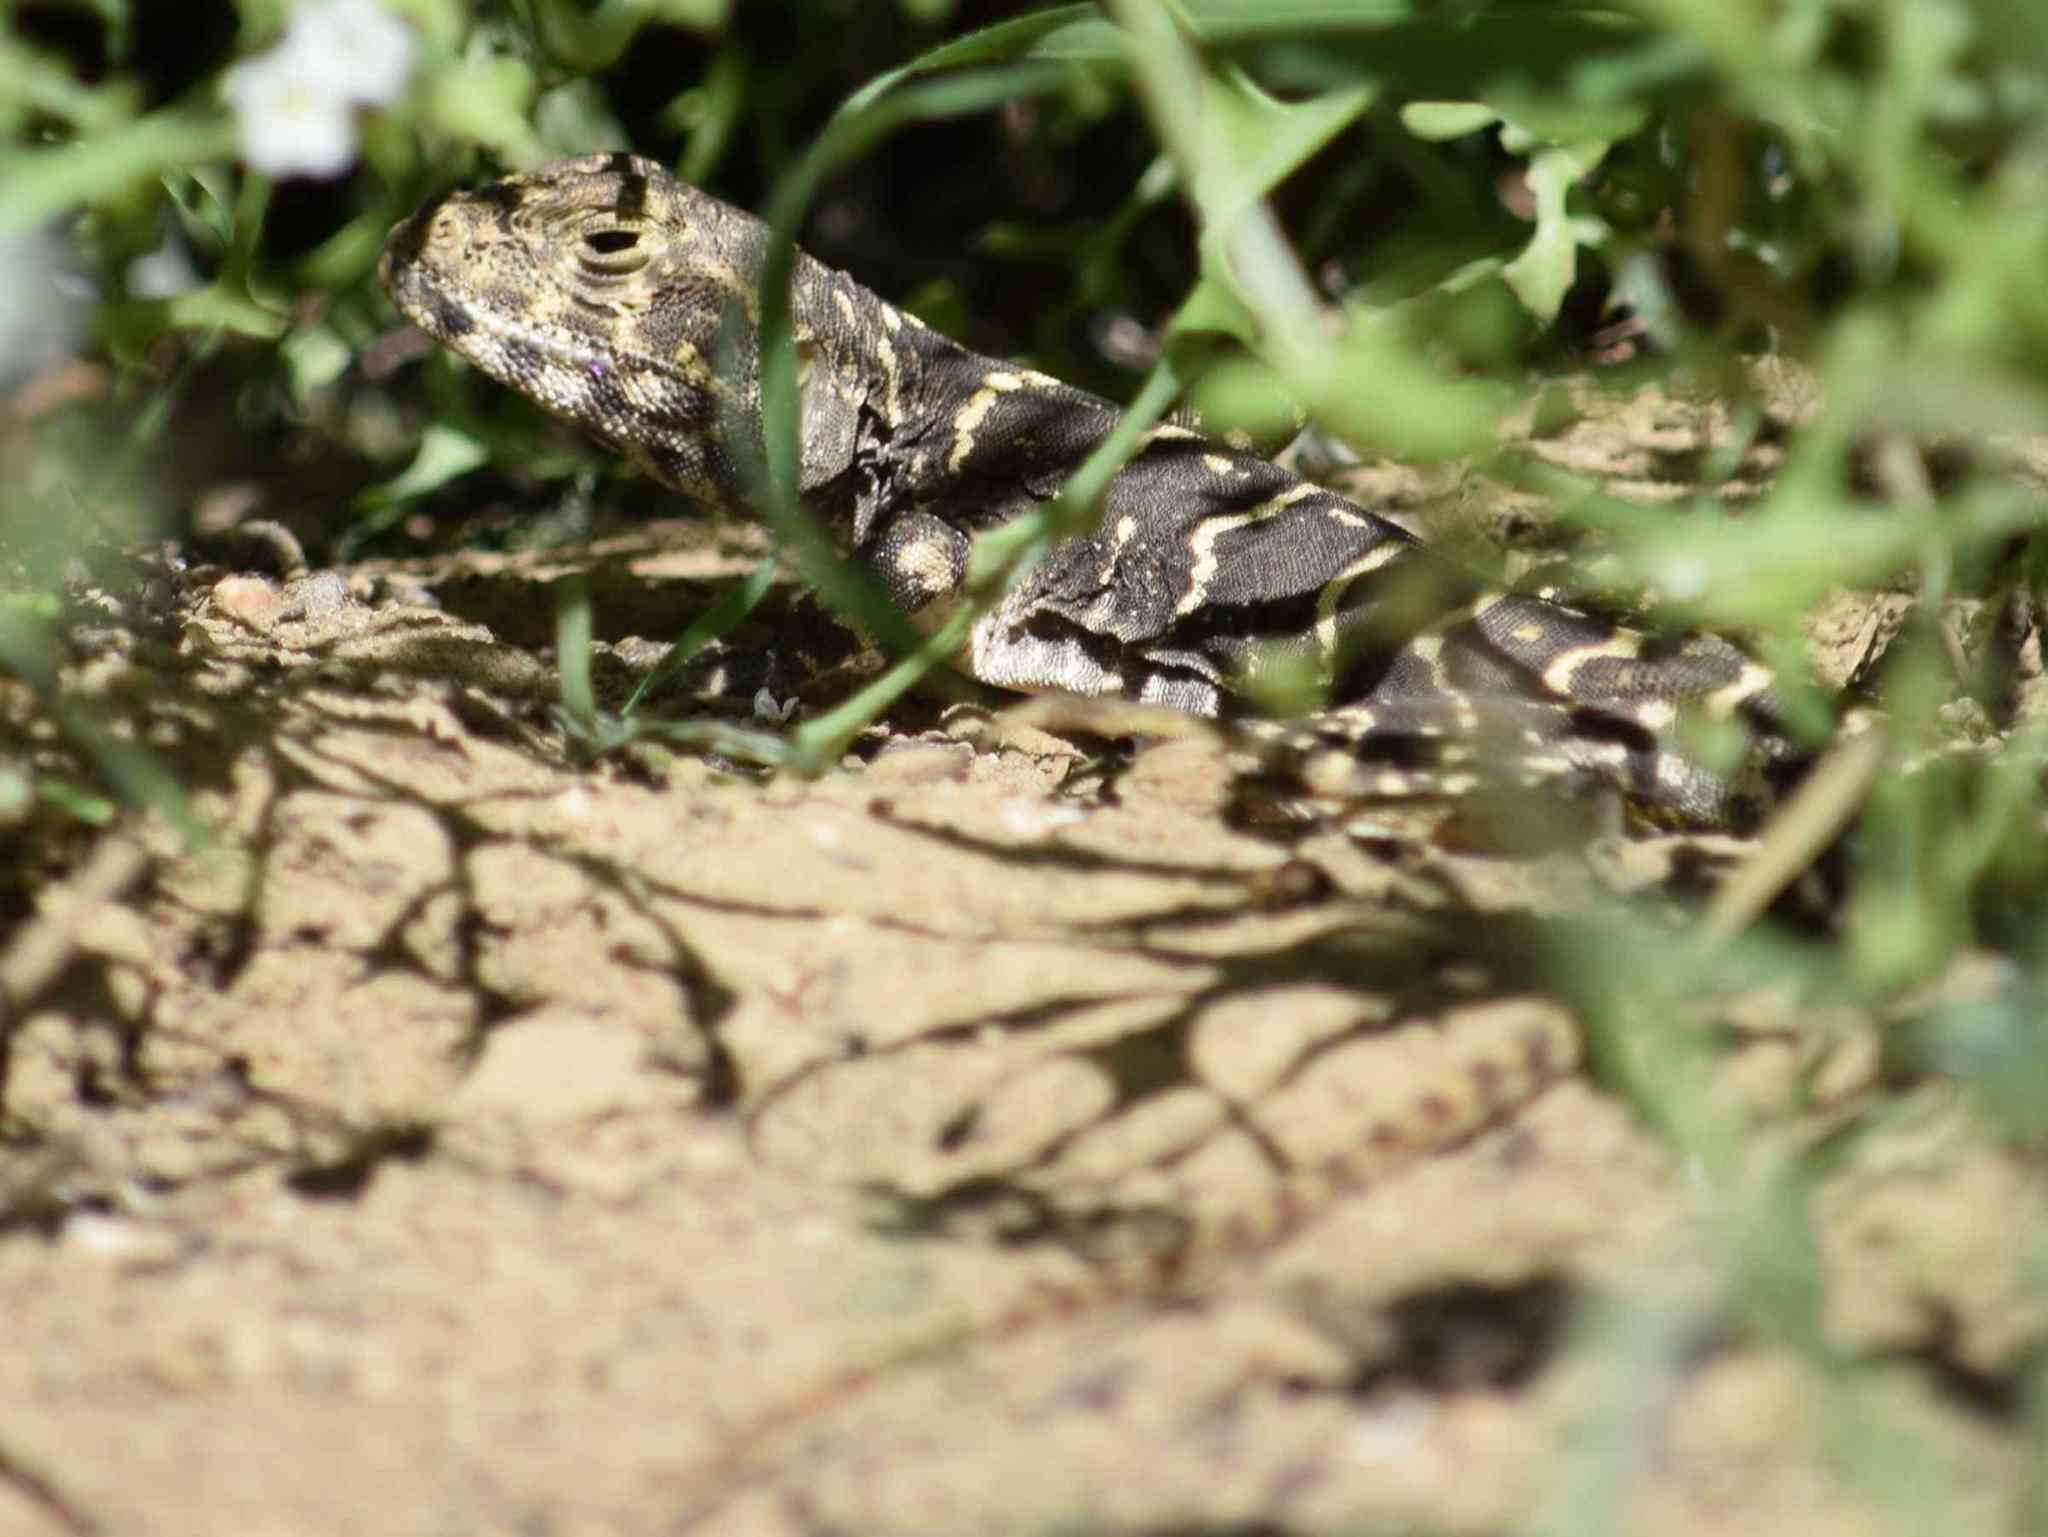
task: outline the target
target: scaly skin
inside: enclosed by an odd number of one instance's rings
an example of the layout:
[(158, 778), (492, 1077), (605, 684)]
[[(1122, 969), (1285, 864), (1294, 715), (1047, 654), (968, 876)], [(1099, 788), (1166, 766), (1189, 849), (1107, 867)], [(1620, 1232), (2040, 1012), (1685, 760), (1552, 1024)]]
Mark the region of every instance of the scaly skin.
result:
[[(1769, 672), (1711, 636), (1664, 645), (1553, 602), (1488, 588), (1428, 554), (1406, 530), (1343, 497), (1183, 427), (1158, 425), (1109, 484), (1096, 532), (1062, 542), (977, 623), (957, 665), (1000, 689), (1116, 696), (1209, 716), (1248, 717), (1263, 680), (1311, 676), (1326, 687), (1328, 708), (1300, 723), (1245, 728), (1316, 792), (1343, 797), (1457, 792), (1488, 776), (1595, 775), (1661, 812), (1708, 825), (1743, 820), (1754, 809), (1727, 784), (1663, 745), (1681, 708), (1777, 726)], [(766, 227), (636, 156), (601, 154), (571, 159), (432, 203), (395, 230), (381, 266), (384, 284), (406, 315), (488, 374), (605, 441), (649, 475), (703, 503), (745, 512), (738, 447), (759, 448), (758, 284)], [(868, 563), (912, 621), (932, 625), (960, 593), (973, 536), (1045, 503), (1118, 419), (1114, 405), (1049, 377), (968, 352), (839, 273), (798, 253), (791, 294), (800, 370), (800, 487), (847, 553)]]

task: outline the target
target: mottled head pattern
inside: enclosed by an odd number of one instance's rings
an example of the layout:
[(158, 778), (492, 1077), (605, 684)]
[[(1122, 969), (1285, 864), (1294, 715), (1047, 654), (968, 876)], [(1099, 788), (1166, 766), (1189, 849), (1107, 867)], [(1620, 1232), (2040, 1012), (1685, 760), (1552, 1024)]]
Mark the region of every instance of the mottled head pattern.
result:
[(759, 434), (755, 337), (756, 281), (765, 234), (759, 222), (671, 177), (654, 161), (619, 152), (574, 157), (431, 203), (393, 230), (379, 271), (384, 285), (406, 316), (492, 377), (613, 444), (656, 478), (709, 502), (731, 505), (738, 497), (738, 477), (728, 446), (735, 432)]

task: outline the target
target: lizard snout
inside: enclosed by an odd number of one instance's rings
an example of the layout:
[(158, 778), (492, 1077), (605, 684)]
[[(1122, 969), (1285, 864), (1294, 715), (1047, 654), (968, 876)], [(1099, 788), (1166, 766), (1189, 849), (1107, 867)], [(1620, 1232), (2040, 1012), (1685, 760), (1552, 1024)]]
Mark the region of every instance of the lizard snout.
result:
[(405, 270), (421, 266), (444, 270), (460, 257), (467, 244), (467, 221), (459, 209), (460, 194), (452, 194), (419, 210), (393, 227), (387, 239), (378, 270), (379, 280), (389, 292)]

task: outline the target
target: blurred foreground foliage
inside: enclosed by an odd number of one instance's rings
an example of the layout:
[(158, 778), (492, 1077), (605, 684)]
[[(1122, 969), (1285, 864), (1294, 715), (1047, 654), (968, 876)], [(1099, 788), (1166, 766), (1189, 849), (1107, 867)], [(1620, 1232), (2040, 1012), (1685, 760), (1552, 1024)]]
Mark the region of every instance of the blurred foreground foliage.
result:
[[(0, 665), (38, 691), (97, 766), (107, 788), (0, 761), (0, 817), (43, 799), (97, 819), (111, 792), (167, 807), (176, 796), (62, 693), (67, 577), (110, 540), (205, 538), (239, 518), (284, 522), (319, 560), (366, 547), (405, 550), (435, 537), (430, 513), (479, 505), (498, 511), (459, 525), (500, 541), (605, 464), (501, 392), (479, 388), (451, 361), (405, 346), (372, 267), (385, 231), (426, 196), (565, 152), (632, 146), (748, 206), (772, 210), (823, 257), (976, 346), (1129, 399), (1161, 365), (1209, 414), (1267, 427), (1305, 406), (1324, 433), (1366, 456), (1498, 464), (1501, 418), (1539, 393), (1545, 378), (1597, 357), (1625, 390), (1655, 380), (1716, 389), (1732, 404), (1730, 435), (1696, 499), (1651, 510), (1547, 477), (1628, 598), (1677, 623), (1736, 633), (1783, 672), (1824, 733), (1832, 713), (1817, 689), (1801, 691), (1800, 616), (1839, 588), (1891, 589), (1912, 599), (1884, 672), (1885, 753), (1874, 787), (1853, 789), (1836, 922), (1676, 943), (1668, 926), (1605, 930), (1566, 950), (1608, 1067), (1716, 1178), (1755, 1193), (1731, 1132), (1689, 1099), (1664, 1028), (1684, 1004), (1745, 985), (1786, 989), (1813, 1008), (1851, 1004), (1894, 1025), (1901, 1072), (1939, 1070), (1975, 1082), (2000, 1134), (2037, 1145), (2048, 1126), (2048, 844), (2043, 843), (2038, 617), (2048, 562), (2037, 513), (2048, 430), (2048, 8), (2008, 0), (1637, 0), (1603, 8), (1539, 0), (1153, 0), (1055, 8), (944, 0), (9, 0), (0, 26)], [(1825, 1355), (1796, 1217), (1803, 1165), (1779, 1165), (1755, 1201), (1730, 1200), (1736, 1288), (1759, 1326)], [(1731, 511), (1713, 479), (1776, 426), (1750, 390), (1747, 362), (1771, 353), (1809, 374), (1812, 406), (1761, 497)], [(322, 5), (341, 74), (291, 72), (293, 30)], [(1963, 959), (1989, 957), (1991, 982), (1957, 1001), (1938, 982)], [(628, 507), (651, 505), (645, 488), (609, 488)]]

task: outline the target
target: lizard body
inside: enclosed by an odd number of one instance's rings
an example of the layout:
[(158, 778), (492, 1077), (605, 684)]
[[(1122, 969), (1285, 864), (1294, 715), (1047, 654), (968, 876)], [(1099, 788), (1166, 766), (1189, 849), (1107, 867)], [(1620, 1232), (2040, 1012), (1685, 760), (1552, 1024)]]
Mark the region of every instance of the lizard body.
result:
[[(1163, 424), (1108, 483), (1097, 530), (1057, 545), (976, 624), (959, 665), (983, 682), (1006, 689), (1117, 696), (1239, 722), (1318, 791), (1371, 795), (1457, 787), (1457, 775), (1411, 773), (1411, 757), (1483, 767), (1482, 748), (1617, 781), (1634, 796), (1692, 821), (1725, 822), (1743, 814), (1732, 788), (1662, 745), (1683, 706), (1773, 723), (1770, 675), (1731, 646), (1706, 638), (1664, 645), (1556, 603), (1492, 588), (1432, 556), (1400, 525), (1260, 458)], [(707, 505), (746, 512), (742, 462), (761, 442), (757, 280), (768, 242), (765, 226), (634, 156), (608, 153), (569, 160), (431, 203), (393, 232), (380, 274), (402, 312), (488, 374), (607, 442), (644, 472)], [(791, 294), (801, 417), (798, 472), (802, 496), (851, 557), (867, 562), (913, 622), (934, 625), (963, 591), (973, 537), (1046, 503), (1119, 419), (1113, 404), (1052, 378), (966, 350), (839, 273), (798, 253)], [(1052, 1220), (1053, 1235), (1089, 1257), (1090, 1280), (1036, 1294), (960, 1333), (999, 1339), (1110, 1301), (1208, 1290), (1236, 1259), (1286, 1243), (1334, 1200), (1505, 1123), (1574, 1069), (1580, 1047), (1568, 1014), (1554, 1006), (1515, 1002), (1415, 1024), (1417, 1045), (1441, 1037), (1442, 1059), (1367, 1118), (1354, 1142), (1287, 1169), (1274, 1198), (1255, 1211), (1229, 1212), (1206, 1234), (1176, 1222), (1161, 1242), (1098, 1251), (1087, 1209)], [(935, 1352), (925, 1345), (829, 1373), (736, 1428), (706, 1480), (723, 1488), (773, 1436)], [(1266, 675), (1294, 669), (1317, 677), (1332, 703), (1302, 723), (1259, 723), (1250, 700)], [(1368, 1104), (1385, 1074), (1362, 1056), (1346, 1104)]]
[[(1552, 601), (1490, 588), (1430, 554), (1400, 525), (1271, 463), (1175, 425), (1156, 425), (1108, 485), (1096, 531), (1055, 545), (975, 626), (958, 665), (999, 689), (1115, 696), (1213, 717), (1249, 719), (1264, 682), (1312, 677), (1330, 705), (1298, 725), (1246, 724), (1319, 793), (1369, 795), (1460, 788), (1486, 768), (1476, 741), (1523, 773), (1579, 771), (1613, 781), (1639, 801), (1696, 823), (1740, 821), (1752, 808), (1731, 786), (1665, 746), (1681, 708), (1777, 727), (1770, 673), (1712, 636), (1663, 644)], [(768, 237), (761, 222), (624, 153), (573, 158), (430, 204), (393, 232), (380, 274), (406, 315), (488, 374), (604, 440), (652, 477), (709, 505), (745, 511), (742, 457), (761, 442), (757, 285)], [(867, 563), (913, 622), (934, 625), (963, 590), (972, 538), (1048, 501), (1119, 418), (1113, 404), (1047, 376), (969, 352), (838, 272), (798, 252), (790, 297), (799, 368), (801, 494), (850, 555)], [(1474, 767), (1465, 773), (1417, 773), (1415, 756)]]

